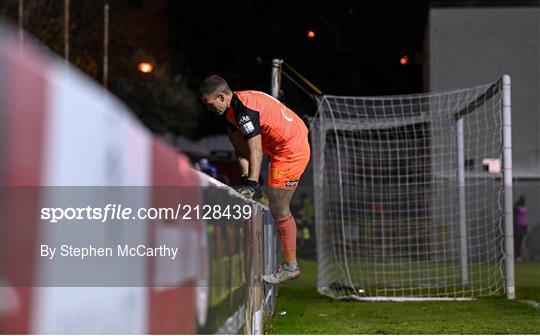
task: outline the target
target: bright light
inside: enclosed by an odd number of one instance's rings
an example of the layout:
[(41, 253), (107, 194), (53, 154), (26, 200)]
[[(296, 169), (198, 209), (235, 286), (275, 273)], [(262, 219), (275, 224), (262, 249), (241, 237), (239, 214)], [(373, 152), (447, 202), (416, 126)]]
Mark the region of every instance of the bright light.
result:
[(399, 61), (401, 65), (405, 65), (408, 64), (409, 60), (409, 56), (407, 55), (403, 55), (400, 59), (400, 61)]
[(307, 33), (307, 38), (309, 39), (313, 39), (315, 36), (315, 32), (312, 30), (308, 30)]
[(483, 170), (492, 173), (500, 173), (501, 171), (501, 159), (487, 158), (482, 160)]
[(138, 70), (144, 73), (150, 73), (153, 71), (154, 67), (150, 62), (142, 62), (138, 64)]

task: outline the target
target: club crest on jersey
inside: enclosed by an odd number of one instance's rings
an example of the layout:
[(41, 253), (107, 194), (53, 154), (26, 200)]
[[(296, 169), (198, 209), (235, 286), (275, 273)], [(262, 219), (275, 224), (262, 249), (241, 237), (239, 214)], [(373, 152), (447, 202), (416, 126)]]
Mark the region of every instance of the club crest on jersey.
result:
[(286, 184), (287, 187), (297, 186), (298, 184), (298, 180), (293, 180), (295, 181), (287, 181)]
[(282, 107), (280, 110), (282, 115), (288, 122), (292, 122), (293, 120), (294, 119), (290, 117)]

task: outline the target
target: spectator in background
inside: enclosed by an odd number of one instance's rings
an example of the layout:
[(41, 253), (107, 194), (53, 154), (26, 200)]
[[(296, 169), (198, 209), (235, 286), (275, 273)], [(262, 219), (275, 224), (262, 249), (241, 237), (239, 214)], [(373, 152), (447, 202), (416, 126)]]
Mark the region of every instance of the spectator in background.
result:
[(311, 225), (313, 225), (314, 224), (315, 212), (313, 200), (311, 198), (310, 199), (306, 193), (302, 193), (300, 196), (301, 205), (300, 211), (300, 215), (304, 221)]
[(215, 167), (211, 164), (210, 163), (207, 158), (203, 158), (198, 161), (198, 166), (201, 171), (212, 177), (217, 178), (217, 174), (218, 172), (216, 167)]
[(309, 259), (313, 259), (316, 257), (314, 233), (315, 232), (315, 228), (314, 224), (315, 220), (315, 210), (313, 200), (305, 193), (300, 194), (300, 203), (297, 209), (298, 217), (299, 219), (297, 223), (298, 225), (298, 243), (302, 248), (303, 257)]
[(527, 233), (526, 238), (524, 242), (524, 249), (527, 253), (528, 261), (540, 261), (540, 244), (537, 243), (540, 241), (540, 223), (536, 224), (538, 225), (531, 226)]
[(527, 210), (526, 199), (524, 195), (521, 195), (515, 205), (513, 210), (514, 216), (514, 249), (515, 257), (518, 262), (522, 261), (521, 252), (522, 243), (524, 238), (527, 233)]

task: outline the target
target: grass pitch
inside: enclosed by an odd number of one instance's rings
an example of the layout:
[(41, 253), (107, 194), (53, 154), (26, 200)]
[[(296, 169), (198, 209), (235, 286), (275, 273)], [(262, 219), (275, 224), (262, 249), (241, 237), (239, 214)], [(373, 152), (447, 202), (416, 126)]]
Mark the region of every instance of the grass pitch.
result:
[(273, 319), (267, 327), (268, 334), (540, 334), (540, 309), (520, 301), (520, 299), (540, 302), (540, 263), (516, 263), (516, 288), (518, 300), (512, 301), (501, 298), (488, 298), (465, 302), (408, 302), (404, 303), (341, 301), (322, 296), (316, 291), (316, 261), (299, 260), (302, 273), (300, 279), (287, 283), (281, 287)]

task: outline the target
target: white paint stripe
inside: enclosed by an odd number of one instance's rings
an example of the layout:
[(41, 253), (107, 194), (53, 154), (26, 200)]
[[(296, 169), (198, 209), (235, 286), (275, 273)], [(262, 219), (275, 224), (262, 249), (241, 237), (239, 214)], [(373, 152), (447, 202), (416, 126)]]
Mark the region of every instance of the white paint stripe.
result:
[(134, 118), (123, 104), (96, 85), (90, 82), (76, 71), (70, 70), (62, 64), (56, 64), (48, 75), (50, 95), (48, 101), (47, 143), (45, 179), (47, 185), (71, 186), (98, 186), (103, 185), (126, 186), (140, 186), (149, 185), (150, 179), (151, 135)]
[(520, 299), (516, 301), (518, 301), (532, 306), (535, 308), (540, 308), (540, 303), (536, 302), (535, 300), (529, 299)]
[(442, 298), (418, 297), (386, 297), (382, 296), (370, 297), (364, 297), (355, 295), (351, 295), (342, 299), (352, 299), (357, 301), (376, 302), (410, 302), (433, 301), (470, 301), (477, 300), (474, 298), (446, 298), (440, 297)]
[[(151, 186), (151, 135), (143, 128), (120, 102), (79, 73), (58, 62), (47, 73), (49, 95), (47, 101), (46, 114), (43, 181), (45, 186)], [(85, 288), (38, 287), (33, 305), (32, 333), (118, 333), (131, 334), (148, 332), (148, 293), (144, 287)], [(92, 235), (97, 243), (106, 239), (106, 232), (89, 226), (89, 232), (41, 232), (40, 236), (51, 241), (68, 238), (76, 240), (78, 235)], [(119, 230), (130, 230), (130, 239), (145, 240), (147, 231), (127, 220)], [(39, 277), (50, 279), (60, 275), (55, 273), (53, 267), (47, 267), (40, 262), (38, 266)], [(150, 204), (149, 195), (137, 195), (137, 206), (145, 207)], [(145, 278), (148, 271), (147, 266), (140, 263), (138, 275)], [(51, 202), (61, 195), (44, 195), (44, 199)]]

